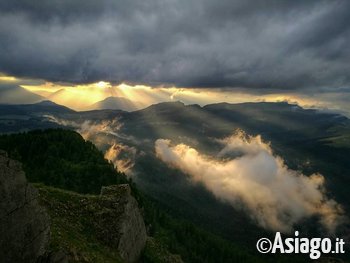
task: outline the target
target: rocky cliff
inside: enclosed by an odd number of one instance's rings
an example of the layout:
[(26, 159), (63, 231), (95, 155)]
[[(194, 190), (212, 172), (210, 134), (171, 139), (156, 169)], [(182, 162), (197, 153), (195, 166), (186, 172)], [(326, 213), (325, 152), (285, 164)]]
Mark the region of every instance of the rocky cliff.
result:
[(134, 262), (138, 260), (145, 246), (147, 237), (146, 230), (142, 215), (137, 202), (131, 194), (130, 186), (126, 184), (103, 187), (100, 195), (84, 195), (39, 184), (33, 186), (27, 182), (20, 163), (9, 159), (5, 152), (0, 151), (0, 261), (5, 263), (28, 262), (55, 263), (70, 262)]
[[(96, 226), (97, 232), (102, 240), (108, 245), (117, 248), (122, 258), (129, 262), (135, 262), (139, 257), (145, 245), (147, 237), (145, 225), (136, 200), (131, 194), (131, 190), (128, 184), (118, 185), (102, 187), (100, 199), (101, 211), (99, 214)], [(122, 214), (116, 211), (122, 209)]]
[(100, 195), (84, 195), (42, 185), (35, 185), (39, 190), (41, 201), (47, 208), (52, 219), (52, 246), (54, 250), (66, 251), (70, 262), (134, 262), (138, 260), (146, 242), (147, 237), (145, 225), (137, 202), (131, 194), (129, 185), (116, 185), (107, 187), (103, 187)]
[(49, 216), (43, 207), (38, 204), (38, 193), (36, 189), (28, 183), (19, 163), (8, 158), (5, 152), (0, 151), (0, 156), (0, 261), (5, 263), (8, 262), (36, 262), (38, 258), (42, 256), (46, 253), (49, 242), (50, 234), (50, 229)]

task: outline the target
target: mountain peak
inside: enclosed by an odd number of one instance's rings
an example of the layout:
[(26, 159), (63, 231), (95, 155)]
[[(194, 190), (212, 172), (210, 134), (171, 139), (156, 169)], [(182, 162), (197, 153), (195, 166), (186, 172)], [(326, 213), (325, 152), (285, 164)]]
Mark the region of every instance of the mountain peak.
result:
[(150, 105), (148, 108), (159, 107), (174, 107), (178, 106), (182, 107), (186, 105), (183, 102), (179, 101), (165, 101), (167, 102), (162, 102)]
[(123, 99), (128, 100), (124, 97), (118, 96), (111, 96), (107, 97), (104, 99), (100, 101), (112, 101), (121, 100), (119, 99), (125, 100)]
[(70, 113), (75, 111), (67, 107), (56, 103), (49, 100), (43, 100), (39, 102), (32, 104), (25, 104), (21, 105), (28, 111), (35, 112), (43, 112), (47, 111), (54, 112), (59, 112), (64, 113), (62, 112)]
[(36, 103), (44, 99), (45, 98), (17, 85), (8, 85), (6, 86), (2, 86), (0, 90), (0, 104), (27, 104)]
[(88, 109), (91, 110), (106, 110), (104, 109), (116, 110), (133, 111), (137, 109), (137, 103), (128, 99), (124, 97), (118, 97), (110, 96), (89, 106)]
[(43, 100), (37, 103), (36, 104), (36, 105), (45, 106), (61, 106), (49, 100)]

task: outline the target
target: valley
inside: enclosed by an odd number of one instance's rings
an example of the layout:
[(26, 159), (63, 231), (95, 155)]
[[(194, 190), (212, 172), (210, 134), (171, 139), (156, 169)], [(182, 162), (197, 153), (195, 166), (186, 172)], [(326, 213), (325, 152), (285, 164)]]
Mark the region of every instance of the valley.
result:
[[(109, 153), (108, 158), (118, 167), (123, 167), (126, 174), (137, 186), (142, 191), (163, 209), (173, 216), (186, 219), (226, 239), (253, 247), (258, 237), (271, 235), (269, 230), (260, 227), (241, 204), (234, 206), (219, 200), (201, 183), (193, 183), (185, 172), (171, 166), (159, 159), (155, 152), (155, 142), (159, 139), (171, 140), (172, 144), (185, 144), (206, 155), (218, 157), (222, 147), (218, 140), (230, 136), (240, 129), (250, 136), (260, 135), (263, 141), (270, 144), (273, 154), (281, 157), (289, 169), (299, 171), (307, 176), (316, 173), (323, 174), (325, 181), (326, 195), (334, 199), (344, 207), (346, 215), (350, 205), (347, 196), (347, 186), (350, 182), (348, 175), (350, 168), (347, 157), (350, 150), (346, 135), (350, 129), (350, 120), (340, 115), (311, 110), (306, 110), (298, 106), (285, 103), (254, 103), (234, 104), (222, 103), (201, 107), (197, 105), (185, 105), (179, 102), (156, 104), (142, 110), (131, 112), (116, 110), (98, 110), (83, 112), (77, 112), (52, 103), (41, 103), (30, 106), (2, 106), (0, 120), (11, 119), (10, 125), (3, 121), (0, 125), (0, 130), (4, 133), (18, 132), (16, 127), (20, 126), (22, 131), (37, 129), (60, 128), (76, 130), (87, 140), (92, 141), (101, 151)], [(295, 226), (300, 230), (309, 234), (322, 235), (324, 231), (319, 223), (320, 218), (305, 218)], [(343, 224), (338, 231), (347, 232), (348, 226)], [(342, 140), (336, 139), (342, 136)]]

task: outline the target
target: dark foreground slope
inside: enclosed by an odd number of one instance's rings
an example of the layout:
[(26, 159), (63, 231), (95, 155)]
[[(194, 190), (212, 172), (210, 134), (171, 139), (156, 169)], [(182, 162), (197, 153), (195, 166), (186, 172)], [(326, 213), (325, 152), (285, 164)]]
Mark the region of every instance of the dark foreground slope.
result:
[(35, 262), (36, 259), (45, 255), (50, 237), (50, 222), (48, 214), (43, 207), (39, 205), (39, 199), (37, 190), (32, 185), (28, 184), (19, 162), (9, 159), (4, 151), (0, 151), (0, 261), (5, 263), (20, 262)]
[(147, 237), (144, 222), (136, 201), (131, 195), (129, 185), (120, 185), (104, 187), (100, 195), (84, 195), (59, 189), (36, 184), (39, 191), (41, 204), (46, 207), (51, 218), (51, 229), (52, 237), (50, 245), (50, 250), (54, 252), (63, 251), (72, 262), (99, 262), (103, 263), (114, 262), (134, 262), (138, 260), (146, 242)]
[(8, 158), (5, 152), (0, 151), (0, 158), (0, 251), (1, 262), (8, 263), (24, 262), (29, 263), (97, 262), (134, 262), (139, 259), (147, 238), (144, 221), (136, 200), (132, 197), (129, 185), (125, 184), (103, 187), (100, 196), (92, 195), (83, 195), (37, 184), (35, 187), (27, 182), (20, 163)]
[[(90, 143), (85, 142), (80, 135), (72, 131), (49, 130), (51, 131), (6, 136), (2, 138), (2, 142), (9, 142), (16, 154), (11, 153), (24, 161), (25, 170), (30, 171), (31, 176), (37, 181), (51, 185), (50, 181), (43, 177), (33, 177), (39, 170), (44, 176), (51, 173), (50, 179), (60, 178), (54, 183), (57, 187), (66, 188), (71, 186), (64, 183), (60, 184), (56, 182), (64, 182), (75, 176), (81, 179), (75, 187), (79, 190), (83, 189), (90, 194), (85, 195), (49, 187), (43, 184), (37, 184), (35, 188), (26, 179), (20, 163), (7, 157), (7, 153), (1, 150), (0, 155), (0, 209), (1, 213), (0, 222), (0, 248), (1, 262), (32, 262), (51, 263), (74, 262), (134, 262), (139, 259), (147, 238), (146, 230), (141, 211), (136, 200), (131, 194), (131, 190), (129, 184), (110, 185), (117, 182), (116, 178), (120, 177), (126, 182), (126, 178), (112, 168), (109, 174), (104, 174), (100, 167), (110, 167), (109, 163), (104, 159), (102, 154)], [(79, 150), (78, 146), (87, 146), (81, 148), (83, 155), (82, 159), (87, 158), (91, 163), (87, 168), (92, 168), (95, 173), (93, 178), (85, 178), (86, 173), (76, 174), (65, 166), (58, 166), (53, 170), (45, 164), (45, 160), (53, 159), (73, 165), (77, 159), (70, 160), (70, 156), (79, 156)], [(70, 145), (68, 152), (58, 147), (54, 155), (52, 149), (61, 143), (68, 141)], [(99, 186), (100, 190), (102, 185), (109, 185), (103, 187), (100, 195), (92, 195)], [(23, 141), (34, 142), (34, 146), (24, 145)], [(28, 152), (19, 150), (20, 146), (26, 146)], [(33, 158), (24, 156), (27, 152), (34, 154)], [(30, 162), (37, 156), (42, 162)]]

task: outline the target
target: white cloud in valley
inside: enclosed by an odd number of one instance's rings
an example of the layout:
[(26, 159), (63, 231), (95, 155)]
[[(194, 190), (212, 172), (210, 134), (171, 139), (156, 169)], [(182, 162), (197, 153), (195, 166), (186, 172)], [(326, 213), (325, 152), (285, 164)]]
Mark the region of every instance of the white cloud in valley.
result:
[(155, 143), (156, 156), (172, 167), (180, 169), (189, 176), (193, 182), (201, 183), (220, 200), (230, 203), (235, 208), (243, 207), (257, 223), (264, 228), (276, 231), (290, 232), (295, 224), (306, 218), (313, 216), (319, 216), (322, 224), (328, 231), (333, 232), (342, 219), (342, 208), (336, 201), (326, 196), (325, 181), (324, 177), (319, 174), (306, 175), (288, 168), (281, 157), (274, 155), (270, 145), (264, 142), (260, 136), (247, 136), (242, 132), (238, 132), (230, 137), (220, 140), (223, 148), (216, 158), (204, 154), (185, 144), (172, 145), (170, 140), (158, 139)]
[(104, 156), (107, 160), (111, 161), (118, 169), (120, 171), (125, 173), (129, 176), (132, 172), (131, 168), (132, 169), (135, 164), (135, 160), (137, 152), (137, 150), (135, 147), (131, 147), (120, 143), (115, 142), (106, 152)]
[(98, 121), (86, 120), (82, 122), (79, 122), (61, 119), (50, 115), (45, 115), (47, 120), (58, 124), (64, 126), (69, 127), (74, 129), (86, 140), (92, 141), (96, 145), (101, 148), (107, 148), (104, 155), (105, 158), (113, 163), (118, 170), (119, 171), (123, 172), (129, 176), (132, 174), (132, 168), (134, 165), (137, 152), (136, 148), (121, 143), (118, 139), (122, 138), (124, 139), (133, 140), (134, 138), (125, 136), (125, 135), (119, 133), (119, 129), (122, 127), (122, 123), (117, 119), (109, 121)]

